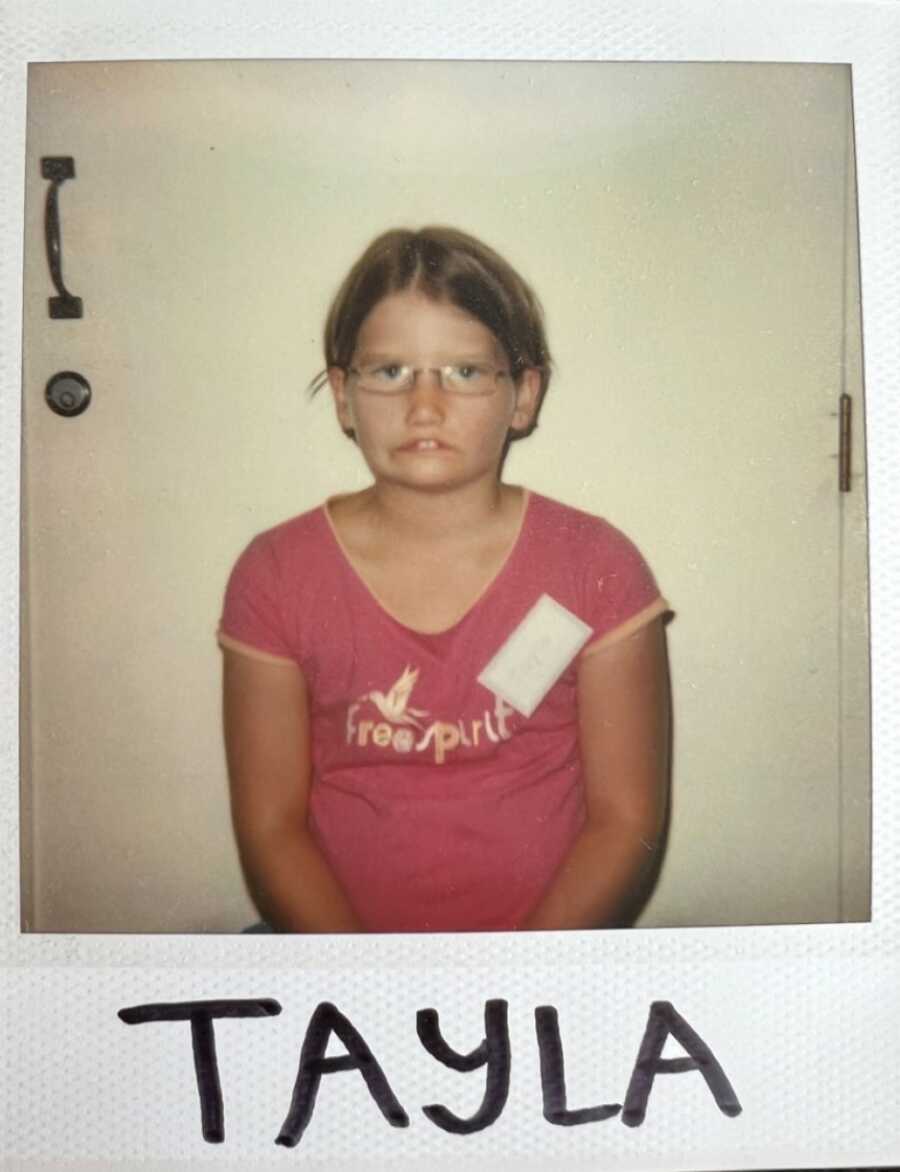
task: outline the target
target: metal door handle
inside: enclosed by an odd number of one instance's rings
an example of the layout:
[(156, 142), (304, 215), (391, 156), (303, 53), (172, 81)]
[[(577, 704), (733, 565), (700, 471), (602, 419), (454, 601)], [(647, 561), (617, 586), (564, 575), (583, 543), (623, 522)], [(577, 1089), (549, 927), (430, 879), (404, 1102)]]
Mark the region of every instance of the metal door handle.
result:
[(78, 319), (83, 317), (82, 300), (68, 292), (64, 285), (62, 274), (60, 229), (58, 198), (59, 188), (64, 181), (75, 176), (74, 159), (70, 157), (43, 157), (41, 161), (42, 177), (51, 181), (47, 194), (45, 209), (45, 238), (47, 258), (50, 274), (58, 296), (48, 298), (49, 318), (54, 319)]

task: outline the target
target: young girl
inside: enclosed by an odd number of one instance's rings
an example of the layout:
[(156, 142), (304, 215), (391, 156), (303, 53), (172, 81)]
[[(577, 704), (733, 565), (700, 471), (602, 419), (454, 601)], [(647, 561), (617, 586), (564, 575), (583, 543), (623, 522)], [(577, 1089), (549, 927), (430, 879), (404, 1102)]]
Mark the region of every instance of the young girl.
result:
[(239, 558), (229, 579), (218, 637), (224, 652), (224, 721), (234, 826), (248, 888), (272, 928), (289, 932), (366, 932), (586, 928), (620, 924), (652, 871), (665, 820), (668, 742), (668, 686), (662, 616), (667, 607), (636, 547), (606, 521), (499, 479), (507, 444), (532, 430), (551, 375), (540, 304), (522, 278), (492, 249), (456, 229), (393, 230), (377, 238), (352, 268), (331, 305), (324, 336), (326, 369), (313, 386), (330, 385), (339, 424), (357, 445), (373, 476), (370, 488), (335, 498), (256, 537)]

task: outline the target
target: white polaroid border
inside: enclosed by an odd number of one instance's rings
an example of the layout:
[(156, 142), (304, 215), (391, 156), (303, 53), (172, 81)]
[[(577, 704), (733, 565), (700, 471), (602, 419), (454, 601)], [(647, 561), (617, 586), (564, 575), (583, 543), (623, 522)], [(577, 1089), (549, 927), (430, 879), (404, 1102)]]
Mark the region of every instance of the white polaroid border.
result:
[[(0, 395), (0, 646), (3, 650), (0, 711), (0, 1166), (11, 1168), (267, 1168), (299, 1159), (316, 1168), (545, 1169), (750, 1169), (885, 1166), (900, 1159), (900, 673), (900, 540), (900, 329), (900, 6), (886, 2), (569, 0), (366, 2), (199, 3), (194, 0), (9, 0), (4, 4), (2, 94), (2, 391)], [(868, 452), (873, 698), (874, 880), (871, 924), (540, 935), (342, 938), (21, 935), (19, 931), (17, 710), (20, 385), (26, 62), (36, 60), (220, 58), (461, 58), (843, 62), (851, 64), (858, 159)], [(621, 1118), (557, 1127), (543, 1119), (535, 1007), (557, 1008), (570, 1109), (623, 1102), (653, 1002), (670, 1002), (713, 1051), (743, 1105), (737, 1117), (722, 1112), (696, 1072), (658, 1078), (643, 1126), (623, 1126)], [(365, 1038), (410, 1120), (408, 1128), (388, 1124), (357, 1073), (325, 1075), (312, 1122), (294, 1154), (273, 1143), (287, 1115), (302, 1042), (315, 1007), (334, 1002)], [(421, 1107), (440, 1102), (463, 1117), (476, 1112), (484, 1094), (484, 1070), (461, 1075), (434, 1061), (415, 1035), (418, 1009), (436, 1008), (448, 1044), (467, 1053), (483, 1038), (486, 1001), (507, 1001), (512, 1078), (506, 1108), (494, 1124), (468, 1136), (436, 1128)], [(125, 1006), (232, 998), (277, 1000), (280, 1015), (219, 1022), (215, 1027), (225, 1114), (225, 1144), (203, 1141), (187, 1023), (127, 1026), (116, 1016)], [(670, 1040), (665, 1057), (686, 1055)]]

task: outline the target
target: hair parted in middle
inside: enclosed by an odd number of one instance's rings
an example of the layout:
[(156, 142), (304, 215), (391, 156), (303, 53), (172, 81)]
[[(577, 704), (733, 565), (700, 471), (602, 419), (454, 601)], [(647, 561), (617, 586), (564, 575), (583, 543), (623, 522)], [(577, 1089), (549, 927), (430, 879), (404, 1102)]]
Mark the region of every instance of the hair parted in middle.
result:
[(328, 367), (348, 368), (351, 364), (360, 328), (375, 305), (386, 296), (408, 290), (419, 291), (436, 301), (447, 301), (473, 316), (492, 332), (507, 353), (514, 381), (529, 367), (540, 370), (542, 399), (550, 379), (552, 362), (546, 339), (542, 308), (532, 289), (501, 255), (471, 235), (451, 227), (429, 226), (417, 230), (392, 229), (374, 238), (347, 274), (330, 307), (324, 330), (324, 352), (326, 367), (309, 385), (313, 393), (326, 384)]

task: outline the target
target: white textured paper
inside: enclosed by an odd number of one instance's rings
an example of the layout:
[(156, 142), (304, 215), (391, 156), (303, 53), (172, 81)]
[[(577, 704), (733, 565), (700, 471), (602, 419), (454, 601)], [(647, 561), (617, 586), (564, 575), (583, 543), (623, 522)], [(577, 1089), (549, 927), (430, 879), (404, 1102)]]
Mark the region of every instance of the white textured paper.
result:
[(478, 676), (478, 682), (500, 697), (526, 717), (530, 717), (543, 698), (590, 636), (593, 629), (549, 595), (543, 594)]
[[(900, 866), (900, 544), (895, 540), (900, 516), (900, 332), (900, 9), (896, 4), (840, 2), (530, 2), (485, 5), (479, 2), (275, 4), (18, 0), (4, 5), (2, 95), (2, 393), (0, 397), (0, 649), (0, 1161), (10, 1170), (294, 1166), (327, 1169), (748, 1169), (887, 1166), (900, 1160)], [(347, 939), (22, 936), (18, 930), (18, 510), (22, 207), (26, 60), (216, 57), (397, 57), (851, 62), (857, 137), (867, 404), (874, 756), (873, 917), (872, 924), (522, 936)], [(732, 1121), (713, 1108), (696, 1074), (660, 1077), (643, 1127), (631, 1131), (614, 1121), (575, 1128), (552, 1127), (541, 1118), (532, 1019), (535, 1004), (558, 1006), (572, 1106), (621, 1098), (651, 999), (670, 999), (714, 1049), (742, 1099), (744, 1114)], [(353, 1072), (327, 1076), (303, 1149), (289, 1154), (272, 1143), (287, 1107), (306, 1021), (318, 999), (334, 1000), (364, 1034), (412, 1118), (409, 1130), (387, 1128)], [(423, 1103), (444, 1102), (463, 1115), (476, 1109), (484, 1087), (479, 1075), (450, 1072), (427, 1057), (415, 1038), (415, 1010), (435, 1005), (450, 1043), (465, 1051), (479, 1043), (482, 1002), (498, 995), (510, 1000), (512, 1087), (508, 1108), (495, 1126), (468, 1138), (441, 1133), (420, 1114)], [(272, 995), (284, 1005), (280, 1018), (222, 1024), (218, 1031), (227, 1143), (215, 1148), (202, 1142), (186, 1026), (126, 1027), (115, 1017), (119, 1008), (144, 1002)]]

